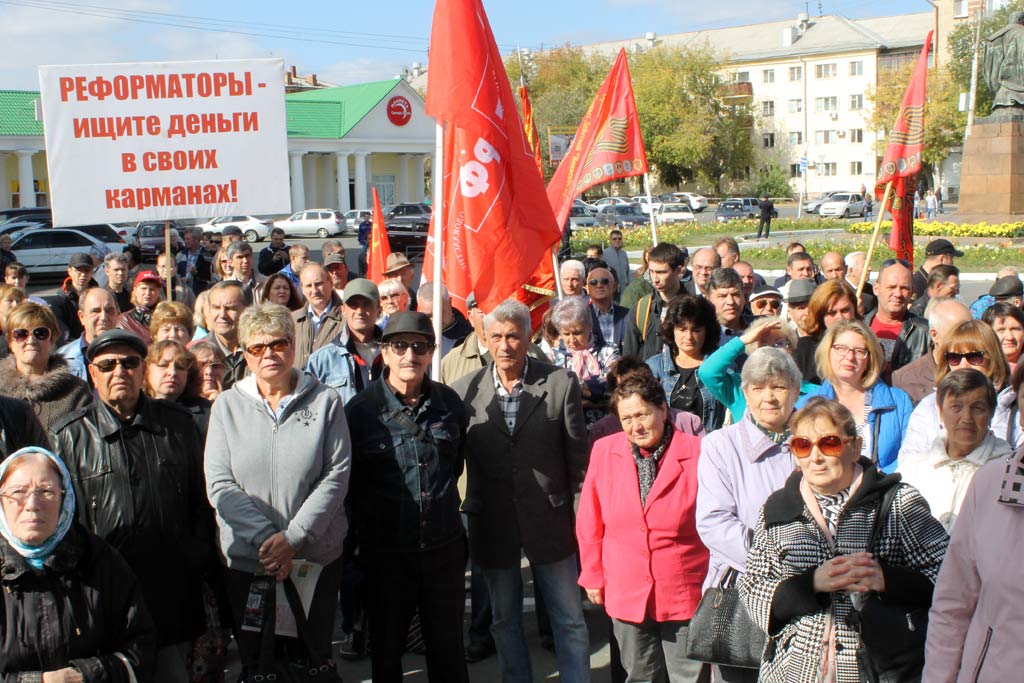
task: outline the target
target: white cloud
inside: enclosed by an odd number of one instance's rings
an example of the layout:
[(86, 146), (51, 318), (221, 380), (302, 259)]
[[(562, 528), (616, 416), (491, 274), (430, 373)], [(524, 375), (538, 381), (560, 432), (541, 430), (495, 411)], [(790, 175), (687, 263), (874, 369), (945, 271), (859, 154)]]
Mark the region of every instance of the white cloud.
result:
[[(394, 78), (408, 63), (362, 58), (358, 58), (334, 63), (321, 68), (317, 72), (318, 77), (327, 82), (338, 85), (344, 85), (355, 84)], [(423, 58), (422, 62), (427, 62)]]

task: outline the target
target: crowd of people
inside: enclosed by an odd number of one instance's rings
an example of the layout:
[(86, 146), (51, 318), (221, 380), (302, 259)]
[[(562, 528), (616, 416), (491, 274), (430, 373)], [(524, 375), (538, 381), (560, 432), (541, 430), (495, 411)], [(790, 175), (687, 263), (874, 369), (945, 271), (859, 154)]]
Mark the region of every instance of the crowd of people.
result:
[[(693, 253), (667, 242), (648, 248), (635, 269), (618, 230), (560, 266), (561, 295), (542, 317), (514, 299), (483, 311), (473, 296), (458, 310), (442, 285), (416, 284), (413, 263), (393, 253), (380, 284), (350, 273), (344, 245), (327, 239), (320, 258), (276, 229), (258, 255), (236, 229), (217, 236), (188, 227), (181, 252), (150, 267), (131, 255), (72, 255), (60, 292), (51, 302), (27, 296), (25, 267), (10, 262), (0, 289), (0, 605), (0, 678), (65, 683), (88, 681), (221, 682), (233, 639), (245, 681), (274, 680), (271, 666), (298, 667), (338, 681), (346, 659), (369, 657), (375, 683), (402, 681), (404, 652), (424, 652), (430, 681), (469, 681), (469, 664), (496, 655), (503, 682), (528, 683), (534, 675), (524, 618), (524, 566), (532, 577), (541, 645), (554, 652), (561, 681), (590, 681), (591, 612), (601, 612), (611, 647), (611, 680), (693, 682), (1006, 681), (1024, 664), (1012, 630), (1020, 604), (1009, 557), (1024, 519), (1024, 362), (1024, 284), (1011, 268), (1000, 273), (987, 295), (967, 306), (959, 296), (958, 250), (946, 239), (929, 242), (921, 269), (890, 259), (858, 296), (857, 283), (870, 266), (863, 253), (810, 255), (799, 242), (789, 246), (785, 275), (768, 283), (730, 237)], [(759, 664), (703, 654), (697, 640), (736, 640), (755, 631), (765, 640)], [(739, 633), (699, 631), (700, 613), (727, 591)], [(430, 379), (435, 349), (441, 349), (440, 382)], [(440, 338), (430, 317), (440, 296)]]

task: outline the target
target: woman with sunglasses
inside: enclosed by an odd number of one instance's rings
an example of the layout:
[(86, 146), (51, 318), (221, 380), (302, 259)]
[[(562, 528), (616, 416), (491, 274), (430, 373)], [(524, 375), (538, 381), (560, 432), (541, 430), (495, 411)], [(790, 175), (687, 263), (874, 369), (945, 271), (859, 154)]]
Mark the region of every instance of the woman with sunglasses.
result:
[(989, 307), (982, 316), (982, 321), (991, 325), (999, 340), (1003, 351), (1011, 370), (1014, 370), (1024, 351), (1024, 312), (1018, 307), (1009, 302), (998, 302)]
[(256, 573), (271, 575), (278, 583), (288, 578), (297, 559), (321, 566), (307, 619), (314, 654), (297, 640), (278, 638), (275, 660), (291, 662), (331, 661), (331, 634), (341, 576), (341, 554), (348, 524), (343, 505), (348, 489), (351, 444), (343, 405), (337, 394), (310, 374), (293, 369), (295, 354), (295, 322), (288, 308), (275, 304), (260, 304), (245, 309), (239, 320), (239, 340), (250, 374), (219, 396), (212, 409), (205, 451), (205, 470), (208, 495), (216, 513), (220, 559), (226, 565), (225, 582), (245, 675), (258, 663), (261, 633), (238, 629), (247, 613), (247, 598)]
[[(0, 284), (0, 321), (2, 321), (13, 308), (26, 300), (26, 296), (23, 290), (15, 286), (6, 284)], [(10, 349), (7, 338), (0, 325), (0, 358), (8, 357)]]
[(819, 375), (815, 358), (815, 352), (821, 342), (826, 330), (835, 322), (842, 319), (849, 320), (859, 319), (855, 290), (844, 279), (831, 279), (816, 288), (808, 304), (808, 312), (806, 320), (806, 334), (798, 340), (794, 353), (794, 358), (801, 370), (806, 381), (820, 385), (823, 379)]
[(887, 473), (895, 471), (901, 443), (913, 409), (909, 396), (900, 389), (888, 386), (880, 377), (885, 364), (884, 351), (875, 334), (861, 320), (836, 320), (825, 332), (815, 354), (818, 373), (825, 379), (821, 386), (797, 403), (798, 409), (816, 395), (837, 401), (846, 407), (854, 417), (859, 442), (863, 449), (862, 456)]
[(86, 382), (72, 374), (65, 359), (56, 351), (55, 342), (60, 333), (56, 318), (49, 308), (32, 302), (25, 302), (12, 309), (7, 315), (4, 324), (5, 335), (10, 345), (11, 355), (0, 361), (0, 394), (28, 401), (46, 432), (51, 431), (57, 422), (75, 410), (91, 403), (93, 396)]
[[(935, 379), (937, 386), (950, 372), (970, 368), (981, 371), (993, 385), (997, 398), (990, 429), (994, 435), (1005, 440), (1015, 449), (1024, 445), (1024, 432), (1013, 417), (1016, 412), (1016, 397), (1009, 383), (1011, 372), (999, 340), (992, 327), (979, 320), (968, 320), (950, 329), (940, 342)], [(912, 412), (899, 455), (900, 466), (922, 457), (933, 443), (936, 435), (943, 432), (936, 393), (932, 392), (921, 400)]]
[[(847, 621), (856, 606), (871, 593), (894, 596), (908, 609), (928, 607), (948, 542), (947, 533), (931, 514), (923, 497), (914, 488), (900, 482), (900, 475), (884, 474), (863, 456), (854, 415), (841, 403), (814, 396), (790, 421), (789, 449), (800, 467), (766, 502), (758, 520), (738, 590), (752, 618), (770, 637), (765, 651), (759, 680), (763, 683), (829, 680), (839, 683), (858, 683), (868, 679), (858, 660), (860, 633)], [(867, 548), (880, 502), (891, 489), (897, 488), (875, 548)]]

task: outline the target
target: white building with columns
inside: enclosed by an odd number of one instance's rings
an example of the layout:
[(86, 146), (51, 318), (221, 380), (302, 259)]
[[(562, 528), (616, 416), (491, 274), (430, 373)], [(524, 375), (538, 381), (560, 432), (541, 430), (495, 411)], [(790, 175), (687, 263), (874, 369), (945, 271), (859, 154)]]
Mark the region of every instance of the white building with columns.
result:
[[(423, 98), (401, 78), (392, 80), (288, 94), (286, 100), (292, 212), (308, 208), (367, 209), (371, 206), (371, 187), (376, 187), (382, 204), (425, 200), (425, 163), (434, 151), (434, 120), (425, 114)], [(0, 91), (0, 208), (45, 206), (49, 204), (45, 145), (37, 91)]]

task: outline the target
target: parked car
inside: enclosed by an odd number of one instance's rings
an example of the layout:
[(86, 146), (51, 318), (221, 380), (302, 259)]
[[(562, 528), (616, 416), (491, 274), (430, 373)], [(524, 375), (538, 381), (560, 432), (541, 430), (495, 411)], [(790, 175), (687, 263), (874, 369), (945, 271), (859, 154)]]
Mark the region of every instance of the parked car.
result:
[(329, 209), (308, 209), (296, 213), (286, 219), (275, 221), (273, 225), (284, 230), (287, 236), (294, 236), (298, 237), (315, 236), (323, 238), (341, 234), (344, 229), (344, 219), (340, 211)]
[(631, 200), (620, 197), (613, 196), (599, 199), (590, 203), (596, 207), (601, 208), (608, 205), (625, 205), (632, 204)]
[(353, 209), (348, 211), (344, 214), (345, 228), (345, 234), (356, 234), (358, 231), (358, 227), (362, 220), (362, 215), (365, 214), (369, 215), (370, 211), (363, 209)]
[(389, 232), (394, 229), (420, 228), (429, 225), (432, 212), (431, 206), (423, 203), (401, 203), (384, 209), (384, 222)]
[(741, 198), (721, 200), (717, 207), (715, 217), (717, 223), (725, 223), (733, 220), (751, 218), (755, 216), (749, 205), (745, 204)]
[(231, 226), (236, 226), (242, 231), (243, 237), (247, 242), (258, 242), (268, 238), (270, 231), (274, 226), (273, 220), (260, 218), (249, 215), (233, 215), (211, 219), (206, 222), (197, 224), (203, 231), (217, 234), (221, 234), (224, 228)]
[(819, 211), (822, 204), (829, 200), (834, 195), (840, 193), (837, 191), (830, 191), (832, 192), (827, 192), (814, 199), (805, 202), (803, 206), (803, 212), (810, 214), (817, 214)]
[(35, 207), (31, 208), (13, 208), (0, 210), (0, 226), (15, 220), (27, 220), (31, 222), (52, 222), (52, 211), (46, 207)]
[[(158, 254), (165, 251), (165, 221), (146, 221), (138, 224), (134, 238), (134, 242), (140, 249), (144, 260), (155, 260)], [(180, 234), (181, 226), (175, 221), (170, 221), (171, 232), (170, 236), (172, 241), (171, 250), (173, 255), (184, 248), (184, 242)]]
[(696, 213), (704, 211), (709, 205), (707, 198), (699, 194), (686, 192), (678, 192), (672, 194), (676, 201), (682, 202), (688, 204), (691, 210)]
[(634, 204), (609, 204), (602, 207), (597, 216), (598, 224), (603, 227), (614, 227), (621, 228), (643, 226), (649, 225), (649, 217), (641, 211), (640, 207)]
[(856, 193), (847, 193), (842, 192), (833, 194), (828, 200), (820, 205), (819, 212), (819, 216), (837, 216), (845, 218), (856, 215), (864, 218), (866, 211), (865, 204), (863, 195)]
[(69, 259), (74, 253), (88, 252), (98, 265), (112, 249), (99, 239), (79, 230), (62, 228), (30, 229), (20, 234), (14, 241), (11, 248), (17, 256), (19, 262), (25, 265), (31, 275), (62, 275), (67, 272)]
[(598, 207), (593, 204), (589, 203), (578, 198), (573, 201), (573, 207), (578, 207), (585, 208), (596, 214)]
[(0, 225), (0, 234), (10, 234), (17, 231), (24, 231), (37, 228), (47, 228), (52, 227), (52, 216), (49, 214), (25, 214), (14, 217)]
[[(667, 202), (672, 203), (676, 202), (675, 197), (671, 194), (651, 195), (651, 204), (656, 212), (659, 211), (662, 205)], [(649, 215), (651, 212), (647, 195), (645, 194), (632, 197), (630, 201), (638, 205), (644, 213)]]
[(598, 222), (593, 211), (587, 207), (574, 204), (571, 208), (569, 217), (569, 221), (573, 230), (583, 228), (594, 227), (598, 227)]
[(687, 204), (681, 203), (663, 203), (657, 214), (657, 219), (659, 223), (666, 224), (670, 224), (695, 221), (695, 216)]

